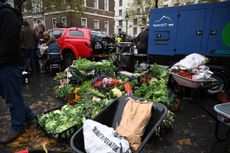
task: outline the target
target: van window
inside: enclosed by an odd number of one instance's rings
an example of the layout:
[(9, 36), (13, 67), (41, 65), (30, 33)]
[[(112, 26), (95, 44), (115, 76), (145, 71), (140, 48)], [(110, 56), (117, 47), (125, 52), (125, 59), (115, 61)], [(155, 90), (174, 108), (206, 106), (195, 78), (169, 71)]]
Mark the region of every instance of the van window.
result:
[(106, 37), (106, 33), (99, 31), (95, 31), (91, 30), (90, 33), (92, 37), (96, 37), (94, 36), (101, 37)]
[(53, 30), (50, 34), (54, 36), (56, 39), (60, 38), (64, 31), (65, 30)]
[(78, 30), (70, 30), (69, 33), (70, 36), (84, 36), (83, 32)]

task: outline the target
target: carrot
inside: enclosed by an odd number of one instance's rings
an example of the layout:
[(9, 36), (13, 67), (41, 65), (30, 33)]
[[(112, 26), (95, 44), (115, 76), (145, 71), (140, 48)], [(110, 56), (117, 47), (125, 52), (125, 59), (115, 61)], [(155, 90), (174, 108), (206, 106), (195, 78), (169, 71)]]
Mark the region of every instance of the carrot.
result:
[(132, 94), (133, 93), (132, 88), (129, 82), (127, 80), (127, 83), (126, 81), (124, 85), (126, 94)]
[(75, 100), (77, 101), (81, 99), (81, 96), (75, 94)]
[(103, 80), (100, 80), (98, 81), (94, 83), (93, 82), (93, 87), (99, 87), (103, 84)]
[(108, 86), (113, 86), (120, 85), (121, 84), (120, 80), (114, 79), (115, 78), (110, 78), (111, 81), (109, 82)]

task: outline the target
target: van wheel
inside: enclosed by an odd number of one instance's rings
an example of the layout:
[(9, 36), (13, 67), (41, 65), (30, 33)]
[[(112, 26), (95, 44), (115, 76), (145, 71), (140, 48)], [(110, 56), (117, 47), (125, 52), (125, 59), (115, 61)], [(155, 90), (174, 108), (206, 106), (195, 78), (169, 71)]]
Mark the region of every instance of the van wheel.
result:
[(68, 67), (71, 65), (72, 65), (72, 63), (75, 59), (74, 55), (71, 53), (65, 53), (64, 56), (65, 66)]
[(213, 78), (217, 81), (211, 85), (212, 87), (211, 86), (208, 90), (207, 88), (207, 93), (211, 94), (215, 94), (223, 90), (224, 90), (224, 89), (227, 85), (226, 86), (227, 83), (225, 81), (224, 76), (220, 75), (218, 75), (214, 73), (212, 77)]

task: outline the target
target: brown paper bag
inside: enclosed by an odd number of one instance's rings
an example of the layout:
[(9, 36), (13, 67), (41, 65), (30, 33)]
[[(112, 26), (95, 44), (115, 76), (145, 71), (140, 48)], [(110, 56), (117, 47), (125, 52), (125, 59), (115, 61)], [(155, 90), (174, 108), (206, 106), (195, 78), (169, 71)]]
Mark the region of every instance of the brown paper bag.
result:
[(151, 102), (144, 102), (136, 101), (131, 98), (129, 98), (123, 112), (121, 120), (119, 125), (116, 130), (117, 133), (122, 136), (126, 138), (128, 141), (132, 150), (132, 151), (136, 151), (140, 145), (141, 143), (141, 139), (144, 133), (145, 128), (151, 116), (151, 111), (153, 103)]

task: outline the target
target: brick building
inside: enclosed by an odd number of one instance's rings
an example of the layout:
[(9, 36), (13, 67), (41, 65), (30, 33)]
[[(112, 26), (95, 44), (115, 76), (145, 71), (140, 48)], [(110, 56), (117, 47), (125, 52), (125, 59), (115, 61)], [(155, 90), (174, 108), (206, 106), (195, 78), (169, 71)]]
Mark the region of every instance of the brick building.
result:
[(42, 8), (41, 3), (38, 2), (40, 1), (34, 1), (32, 5), (33, 7), (33, 12), (28, 12), (24, 9), (23, 15), (24, 19), (25, 19), (29, 22), (31, 26), (35, 27), (37, 24), (41, 23), (45, 25), (46, 29), (49, 29), (57, 27), (84, 27), (96, 29), (103, 31), (111, 35), (114, 34), (114, 0), (84, 0), (83, 12), (82, 13), (72, 10), (58, 11), (54, 11), (47, 13), (45, 12), (43, 13), (40, 8)]

